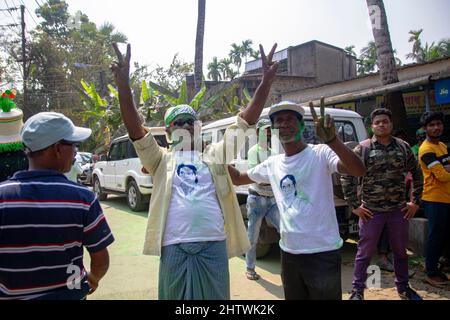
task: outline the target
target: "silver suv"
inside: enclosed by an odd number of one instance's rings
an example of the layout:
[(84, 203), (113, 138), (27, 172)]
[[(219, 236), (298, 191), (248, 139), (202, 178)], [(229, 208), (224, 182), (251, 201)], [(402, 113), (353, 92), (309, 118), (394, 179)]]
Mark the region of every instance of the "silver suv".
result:
[[(107, 157), (103, 156), (100, 161), (95, 164), (92, 176), (93, 189), (99, 200), (106, 200), (108, 194), (126, 195), (127, 203), (129, 207), (132, 211), (142, 211), (147, 208), (153, 186), (151, 176), (146, 173), (131, 141), (127, 135), (116, 139), (111, 142), (109, 151)], [(151, 131), (160, 146), (167, 147), (167, 143), (164, 128), (151, 128)]]

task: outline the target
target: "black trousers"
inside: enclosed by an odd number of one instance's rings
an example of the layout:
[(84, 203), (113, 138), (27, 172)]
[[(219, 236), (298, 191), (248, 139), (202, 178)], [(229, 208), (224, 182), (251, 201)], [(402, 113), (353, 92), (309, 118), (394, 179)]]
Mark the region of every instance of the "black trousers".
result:
[(282, 268), (281, 275), (286, 300), (342, 300), (341, 273), (341, 255), (340, 250), (311, 254), (291, 254), (281, 250), (281, 264)]

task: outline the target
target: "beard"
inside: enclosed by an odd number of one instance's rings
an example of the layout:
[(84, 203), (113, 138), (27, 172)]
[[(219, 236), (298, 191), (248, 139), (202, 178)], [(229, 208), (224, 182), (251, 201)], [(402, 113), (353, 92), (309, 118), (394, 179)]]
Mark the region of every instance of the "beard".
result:
[(194, 124), (194, 128), (193, 132), (189, 130), (185, 129), (177, 129), (173, 131), (170, 135), (168, 140), (171, 141), (172, 149), (174, 151), (190, 151), (197, 150), (201, 151), (202, 147), (201, 124), (196, 123)]

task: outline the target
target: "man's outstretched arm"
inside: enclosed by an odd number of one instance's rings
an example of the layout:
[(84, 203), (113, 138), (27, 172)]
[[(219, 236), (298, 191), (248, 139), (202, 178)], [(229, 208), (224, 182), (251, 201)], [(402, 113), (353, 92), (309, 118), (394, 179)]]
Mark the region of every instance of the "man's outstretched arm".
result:
[(233, 184), (237, 186), (251, 184), (256, 182), (252, 180), (251, 180), (248, 175), (247, 172), (241, 172), (234, 167), (230, 165), (229, 164), (228, 169), (229, 173), (232, 180)]
[(144, 137), (147, 133), (143, 128), (139, 114), (134, 104), (129, 77), (131, 53), (131, 47), (129, 43), (127, 46), (127, 50), (125, 58), (122, 55), (115, 42), (113, 46), (117, 56), (117, 61), (112, 64), (111, 67), (116, 84), (118, 88), (120, 108), (121, 115), (130, 137), (133, 140), (138, 140)]
[(250, 103), (241, 114), (241, 116), (248, 124), (253, 125), (258, 121), (267, 99), (270, 91), (271, 86), (275, 79), (276, 74), (278, 67), (278, 62), (274, 62), (272, 61), (275, 50), (278, 44), (274, 44), (268, 56), (266, 56), (263, 48), (260, 44), (260, 50), (262, 62), (263, 75), (262, 80), (255, 93), (254, 97)]

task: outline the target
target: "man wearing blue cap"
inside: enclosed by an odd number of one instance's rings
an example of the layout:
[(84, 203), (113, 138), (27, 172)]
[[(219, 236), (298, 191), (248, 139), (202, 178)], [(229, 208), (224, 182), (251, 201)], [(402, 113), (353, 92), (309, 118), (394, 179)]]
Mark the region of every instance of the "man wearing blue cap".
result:
[[(247, 209), (248, 225), (247, 232), (251, 246), (250, 250), (246, 253), (246, 268), (247, 266), (246, 277), (250, 280), (257, 280), (261, 277), (255, 272), (256, 252), (262, 220), (266, 218), (276, 229), (279, 233), (279, 213), (271, 186), (268, 184), (260, 184), (254, 183), (249, 188), (249, 194), (247, 198)], [(248, 169), (252, 169), (267, 159), (273, 153), (270, 147), (271, 135), (271, 123), (269, 119), (260, 119), (256, 126), (257, 144), (248, 151)]]
[[(21, 131), (21, 136), (29, 162), (29, 170), (17, 172), (13, 177), (0, 185), (0, 299), (37, 299), (50, 300), (83, 299), (97, 289), (100, 279), (106, 274), (109, 264), (109, 257), (107, 248), (114, 240), (99, 203), (94, 194), (86, 188), (69, 181), (63, 174), (70, 171), (79, 143), (89, 138), (92, 130), (75, 126), (70, 119), (61, 114), (52, 112), (44, 112), (31, 117), (24, 125)], [(91, 260), (91, 267), (88, 273), (83, 266), (83, 247), (88, 250)]]
[(261, 46), (263, 70), (263, 78), (250, 104), (237, 117), (236, 122), (226, 130), (222, 141), (209, 145), (203, 151), (200, 132), (201, 126), (195, 111), (188, 105), (175, 106), (167, 110), (164, 118), (167, 135), (172, 146), (171, 150), (161, 149), (149, 130), (143, 126), (134, 103), (129, 82), (130, 54), (129, 44), (125, 58), (114, 43), (118, 61), (111, 66), (118, 87), (121, 115), (143, 165), (153, 178), (154, 185), (150, 205), (147, 231), (143, 254), (161, 256), (158, 287), (158, 298), (164, 300), (222, 300), (230, 298), (230, 291), (228, 258), (242, 255), (250, 248), (236, 195), (228, 171), (228, 165), (244, 145), (246, 139), (239, 139), (259, 118), (274, 80), (278, 65), (272, 59), (276, 45), (266, 58)]
[(325, 144), (307, 145), (301, 140), (305, 125), (303, 118), (305, 111), (302, 106), (288, 101), (284, 101), (272, 106), (269, 115), (272, 125), (286, 153), (272, 157), (245, 173), (235, 170), (231, 172), (234, 184), (239, 185), (253, 183), (270, 183), (280, 212), (280, 225), (281, 273), (286, 300), (342, 300), (341, 279), (341, 266), (340, 249), (344, 243), (340, 237), (334, 204), (333, 193), (332, 174), (336, 172), (359, 176), (365, 175), (365, 167), (361, 160), (337, 138), (334, 121), (329, 115), (325, 115), (324, 99), (321, 99), (321, 117), (317, 116), (314, 108), (311, 103), (310, 110), (316, 126), (316, 134)]

